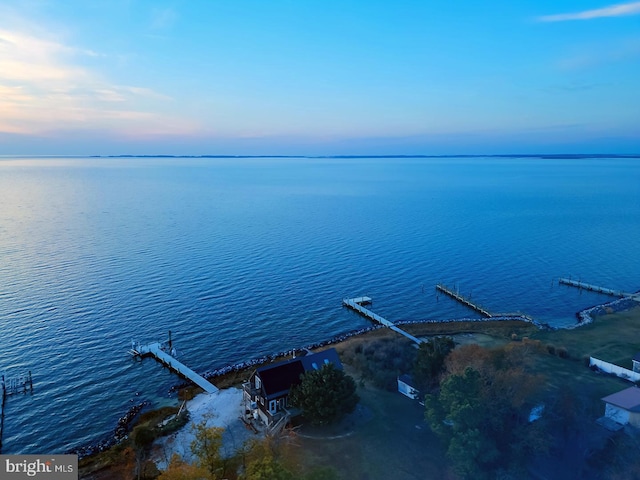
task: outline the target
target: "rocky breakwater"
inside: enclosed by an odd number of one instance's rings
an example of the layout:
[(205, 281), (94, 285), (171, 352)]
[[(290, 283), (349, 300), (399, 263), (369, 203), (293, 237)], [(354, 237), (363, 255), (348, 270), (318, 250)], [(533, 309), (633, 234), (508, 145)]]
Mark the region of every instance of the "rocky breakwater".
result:
[(640, 291), (635, 294), (633, 298), (627, 297), (587, 308), (576, 313), (578, 323), (568, 328), (574, 328), (592, 323), (595, 317), (625, 311), (640, 305), (640, 302), (634, 299), (640, 295)]
[(65, 453), (70, 454), (76, 454), (79, 458), (83, 458), (92, 455), (105, 451), (127, 438), (128, 434), (131, 429), (131, 425), (141, 411), (151, 403), (147, 401), (143, 401), (131, 407), (123, 416), (119, 418), (113, 431), (109, 436), (101, 440), (91, 444), (78, 447), (70, 450)]
[[(356, 330), (335, 336), (327, 340), (310, 344), (306, 346), (283, 351), (276, 353), (262, 356), (252, 359), (218, 368), (201, 374), (205, 378), (210, 381), (228, 374), (240, 372), (266, 364), (290, 355), (301, 353), (305, 351), (320, 348), (341, 342), (358, 335), (384, 327), (377, 325), (372, 326)], [(169, 391), (173, 392), (189, 386), (192, 384), (183, 382), (179, 384), (172, 386)]]

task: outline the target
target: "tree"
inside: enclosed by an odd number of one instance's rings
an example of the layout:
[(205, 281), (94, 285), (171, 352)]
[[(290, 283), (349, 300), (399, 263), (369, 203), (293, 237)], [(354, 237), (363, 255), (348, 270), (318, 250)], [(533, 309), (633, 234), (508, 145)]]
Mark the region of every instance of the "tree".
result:
[(304, 476), (304, 480), (338, 480), (338, 475), (334, 469), (325, 465), (320, 467), (316, 467)]
[(442, 382), (439, 396), (427, 395), (425, 405), (425, 417), (432, 427), (433, 431), (441, 436), (447, 444), (447, 454), (454, 464), (459, 473), (463, 475), (481, 474), (487, 465), (497, 459), (499, 453), (490, 433), (485, 427), (486, 411), (487, 405), (483, 393), (483, 381), (479, 372), (468, 366), (463, 375), (451, 375)]
[(462, 375), (468, 366), (483, 374), (487, 369), (491, 367), (492, 363), (491, 358), (492, 358), (491, 351), (476, 344), (470, 344), (461, 346), (452, 351), (446, 358), (444, 363), (445, 377), (451, 375)]
[(130, 435), (136, 455), (136, 478), (139, 480), (143, 477), (143, 470), (144, 462), (146, 458), (148, 449), (156, 438), (156, 435), (153, 429), (145, 425), (137, 425), (132, 431)]
[(265, 480), (269, 479), (280, 480), (287, 480), (295, 478), (301, 478), (298, 471), (298, 461), (296, 460), (292, 450), (293, 444), (290, 437), (281, 433), (274, 435), (268, 435), (261, 439), (254, 438), (246, 441), (240, 453), (242, 457), (241, 470), (245, 473), (240, 477), (244, 480)]
[(356, 390), (355, 381), (341, 370), (335, 368), (334, 364), (329, 363), (316, 370), (310, 370), (301, 376), (301, 383), (290, 390), (290, 400), (294, 406), (301, 408), (304, 414), (313, 424), (322, 425), (337, 421), (345, 414), (353, 412), (359, 400)]
[(436, 337), (427, 342), (420, 343), (414, 366), (414, 376), (420, 389), (424, 390), (437, 385), (439, 375), (442, 372), (445, 359), (455, 346), (453, 338), (444, 336), (446, 337)]
[(270, 455), (266, 455), (261, 458), (254, 460), (248, 464), (246, 474), (244, 478), (246, 480), (293, 480), (294, 476), (281, 462), (275, 459)]
[(528, 427), (528, 414), (542, 385), (542, 377), (528, 372), (526, 367), (528, 353), (520, 347), (508, 347), (491, 350), (476, 346), (456, 348), (447, 358), (445, 362), (447, 372), (440, 385), (440, 392), (436, 395), (427, 395), (425, 399), (425, 416), (433, 431), (442, 437), (447, 448), (447, 454), (462, 475), (477, 478), (488, 476), (494, 478), (499, 469), (515, 470), (529, 454), (537, 449), (538, 443), (532, 441), (531, 434), (539, 435), (539, 430)]
[(166, 471), (163, 472), (159, 475), (158, 480), (206, 480), (210, 478), (208, 470), (184, 462), (178, 454), (174, 454), (171, 459)]
[(197, 466), (207, 471), (211, 479), (221, 478), (224, 474), (224, 463), (220, 453), (220, 448), (222, 445), (222, 436), (224, 429), (220, 427), (207, 427), (208, 418), (205, 417), (203, 421), (193, 426), (195, 437), (190, 446), (192, 452), (197, 458)]

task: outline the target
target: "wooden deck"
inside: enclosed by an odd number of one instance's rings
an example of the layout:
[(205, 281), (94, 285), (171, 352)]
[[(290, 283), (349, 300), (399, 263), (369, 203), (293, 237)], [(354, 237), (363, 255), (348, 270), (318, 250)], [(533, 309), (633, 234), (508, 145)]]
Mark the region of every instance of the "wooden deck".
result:
[(161, 363), (177, 373), (200, 387), (207, 393), (215, 393), (220, 390), (207, 380), (182, 363), (165, 351), (164, 345), (160, 342), (155, 342), (147, 345), (138, 346), (130, 351), (131, 354), (142, 357), (151, 356)]
[(343, 299), (343, 304), (359, 313), (363, 316), (393, 330), (411, 340), (417, 344), (423, 343), (424, 341), (406, 332), (398, 327), (392, 322), (386, 319), (366, 308), (361, 305), (364, 303), (371, 303), (372, 299), (369, 297), (356, 297), (358, 298), (347, 299)]
[(362, 296), (360, 297), (356, 297), (349, 300), (353, 302), (360, 305), (364, 305), (371, 304), (372, 302), (372, 298), (367, 296)]
[(490, 319), (493, 315), (487, 310), (471, 301), (470, 299), (465, 297), (441, 284), (437, 284), (436, 287), (437, 290), (442, 292), (466, 306), (472, 309)]

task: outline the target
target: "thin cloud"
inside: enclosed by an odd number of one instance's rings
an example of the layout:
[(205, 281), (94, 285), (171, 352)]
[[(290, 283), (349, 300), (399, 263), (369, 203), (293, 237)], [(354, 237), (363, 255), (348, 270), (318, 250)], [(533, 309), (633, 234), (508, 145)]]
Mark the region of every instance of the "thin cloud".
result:
[(635, 15), (640, 14), (640, 2), (631, 2), (627, 3), (612, 5), (598, 9), (588, 10), (580, 12), (559, 14), (538, 17), (538, 20), (542, 22), (555, 22), (579, 20), (586, 20), (599, 18)]
[(572, 71), (577, 70), (581, 70), (598, 67), (604, 65), (621, 62), (635, 61), (640, 55), (640, 37), (636, 38), (631, 38), (621, 42), (612, 42), (602, 45), (595, 45), (583, 46), (581, 50), (574, 52), (570, 55), (563, 58), (556, 62), (556, 65), (559, 69)]
[(113, 84), (85, 64), (86, 58), (101, 55), (90, 50), (74, 47), (42, 33), (34, 33), (30, 30), (0, 29), (0, 109), (2, 116), (0, 123), (0, 133), (18, 133), (32, 135), (71, 129), (111, 132), (129, 136), (140, 132), (146, 135), (179, 132), (187, 133), (195, 131), (199, 128), (194, 122), (182, 122), (168, 112), (161, 113), (155, 110), (164, 110), (171, 98), (145, 87)]
[(151, 16), (151, 28), (155, 30), (164, 30), (172, 27), (176, 22), (178, 18), (178, 15), (175, 10), (169, 7), (170, 8), (158, 9), (153, 9)]
[(549, 93), (579, 93), (592, 90), (611, 86), (611, 83), (592, 83), (575, 82), (571, 83), (565, 84), (560, 84), (550, 85), (542, 88), (542, 91)]

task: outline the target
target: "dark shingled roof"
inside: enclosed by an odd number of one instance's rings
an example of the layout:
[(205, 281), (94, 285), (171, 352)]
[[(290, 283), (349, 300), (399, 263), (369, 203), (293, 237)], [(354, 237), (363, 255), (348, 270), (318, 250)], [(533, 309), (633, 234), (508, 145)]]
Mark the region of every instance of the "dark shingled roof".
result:
[(640, 362), (640, 352), (638, 353), (637, 353), (633, 356), (632, 360)]
[(305, 371), (300, 359), (295, 359), (288, 361), (279, 363), (258, 369), (257, 373), (260, 377), (262, 383), (262, 387), (265, 393), (267, 398), (280, 396), (286, 394), (292, 386), (300, 383), (300, 377)]
[(602, 398), (604, 402), (608, 403), (632, 412), (640, 412), (640, 389), (634, 386)]
[(301, 358), (305, 372), (316, 368), (321, 368), (323, 364), (328, 363), (332, 363), (336, 369), (341, 369), (343, 368), (341, 363), (337, 352), (334, 348), (330, 348), (330, 349), (322, 351), (309, 355), (302, 357)]
[(267, 399), (277, 398), (287, 394), (291, 387), (300, 383), (300, 376), (307, 371), (322, 367), (324, 363), (332, 363), (338, 370), (343, 368), (336, 350), (333, 348), (320, 352), (262, 367), (257, 369), (256, 374), (260, 377), (262, 385), (262, 389)]

